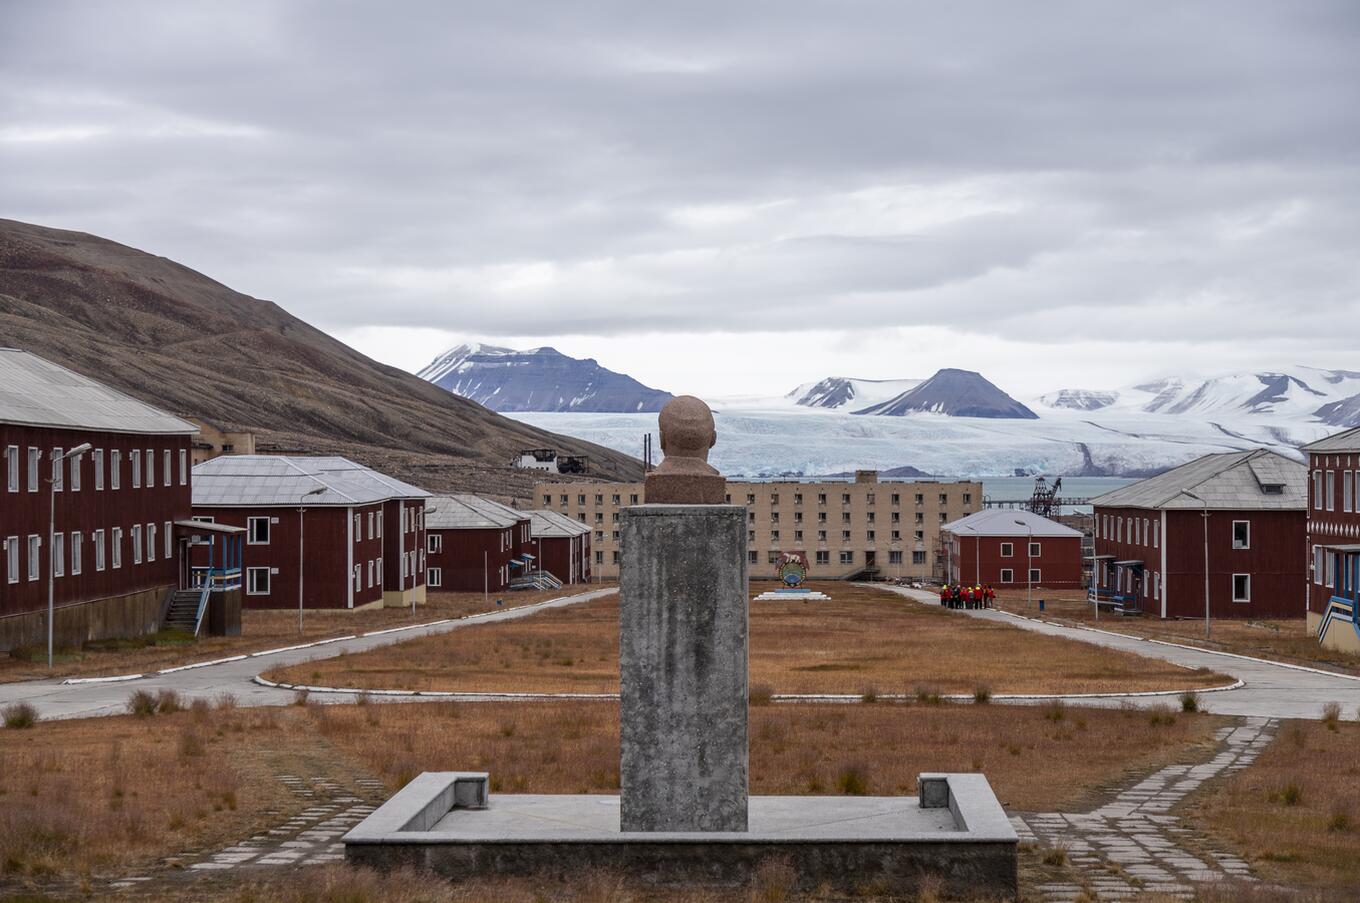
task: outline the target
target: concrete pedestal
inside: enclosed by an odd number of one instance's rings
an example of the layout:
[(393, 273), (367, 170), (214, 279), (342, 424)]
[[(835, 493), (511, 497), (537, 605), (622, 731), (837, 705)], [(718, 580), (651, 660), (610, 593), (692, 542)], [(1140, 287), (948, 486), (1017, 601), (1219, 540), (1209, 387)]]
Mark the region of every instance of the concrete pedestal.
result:
[(736, 505), (646, 505), (622, 510), (621, 617), (621, 829), (626, 832), (746, 832), (748, 806), (747, 654), (748, 624), (746, 509)]

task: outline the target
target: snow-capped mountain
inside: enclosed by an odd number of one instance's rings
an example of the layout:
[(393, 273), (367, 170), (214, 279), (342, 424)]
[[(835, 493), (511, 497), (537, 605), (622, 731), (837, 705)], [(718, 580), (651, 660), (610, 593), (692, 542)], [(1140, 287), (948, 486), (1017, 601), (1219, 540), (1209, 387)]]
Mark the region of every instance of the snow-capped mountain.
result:
[(890, 399), (852, 412), (859, 415), (900, 416), (917, 413), (931, 413), (959, 417), (998, 419), (1037, 419), (1037, 415), (1027, 407), (1014, 399), (976, 372), (950, 368), (940, 370), (932, 377)]
[(846, 377), (829, 377), (817, 382), (800, 385), (786, 396), (801, 406), (834, 409), (845, 409), (860, 408), (875, 405), (893, 398), (919, 385), (922, 381), (918, 379), (869, 380)]
[(521, 350), (473, 343), (460, 345), (441, 354), (418, 374), (423, 379), (498, 412), (656, 412), (673, 396), (669, 392), (649, 388), (630, 377), (604, 368), (593, 359), (577, 359), (564, 355), (550, 347)]
[[(1360, 426), (1360, 372), (1296, 366), (1285, 370), (1227, 374), (1203, 379), (1171, 377), (1135, 385), (1116, 391), (1062, 390), (1040, 396), (1039, 405), (1053, 409), (1137, 411), (1152, 414), (1223, 418), (1242, 416), (1322, 422), (1334, 426)], [(1111, 399), (1105, 404), (1086, 403), (1107, 398)]]

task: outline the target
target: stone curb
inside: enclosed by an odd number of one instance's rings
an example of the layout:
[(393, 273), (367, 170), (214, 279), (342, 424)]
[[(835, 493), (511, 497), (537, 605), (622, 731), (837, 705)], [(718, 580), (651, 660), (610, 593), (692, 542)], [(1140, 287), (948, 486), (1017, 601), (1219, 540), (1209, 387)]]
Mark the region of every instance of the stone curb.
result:
[[(330, 638), (317, 641), (238, 655), (163, 669), (152, 672), (104, 677), (68, 678), (61, 681), (62, 685), (94, 684), (127, 681), (169, 674), (239, 661), (249, 658), (269, 656), (281, 653), (318, 647), (344, 641), (385, 635), (406, 631), (433, 627), (457, 621), (474, 620), (501, 613), (546, 606), (579, 596), (602, 590), (591, 590), (586, 592), (527, 604), (466, 615), (456, 618), (446, 618), (434, 621)], [(618, 591), (613, 588), (604, 588), (610, 591)]]

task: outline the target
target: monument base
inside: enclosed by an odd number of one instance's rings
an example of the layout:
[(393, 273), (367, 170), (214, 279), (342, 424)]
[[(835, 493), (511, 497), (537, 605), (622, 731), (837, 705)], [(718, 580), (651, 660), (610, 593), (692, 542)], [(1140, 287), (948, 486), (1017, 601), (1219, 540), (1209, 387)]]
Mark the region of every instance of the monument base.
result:
[(648, 885), (741, 886), (749, 884), (761, 864), (774, 859), (791, 865), (801, 888), (829, 885), (852, 893), (872, 887), (888, 893), (911, 894), (929, 885), (948, 896), (1012, 898), (1018, 893), (1017, 836), (982, 774), (920, 775), (921, 797), (752, 797), (749, 802), (749, 829), (744, 832), (622, 832), (619, 797), (599, 795), (488, 795), (486, 773), (424, 773), (343, 837), (347, 862), (384, 869), (409, 866), (429, 870), (455, 881), (477, 877), (522, 876), (574, 881), (593, 870), (615, 871)]

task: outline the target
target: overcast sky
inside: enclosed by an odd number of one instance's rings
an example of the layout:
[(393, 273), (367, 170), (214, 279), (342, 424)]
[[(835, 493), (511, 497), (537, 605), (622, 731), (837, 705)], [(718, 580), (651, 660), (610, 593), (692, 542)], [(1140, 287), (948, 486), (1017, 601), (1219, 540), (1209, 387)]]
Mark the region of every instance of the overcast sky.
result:
[(169, 257), (288, 310), (381, 360), (415, 371), (446, 346), (473, 339), (523, 347), (550, 344), (669, 390), (710, 395), (782, 392), (820, 376), (914, 377), (948, 365), (977, 369), (1017, 396), (1060, 387), (1110, 387), (1158, 374), (1306, 365), (1360, 367), (1360, 2), (961, 2), (409, 3), (263, 2), (64, 3), (0, 0), (0, 216), (90, 232)]

